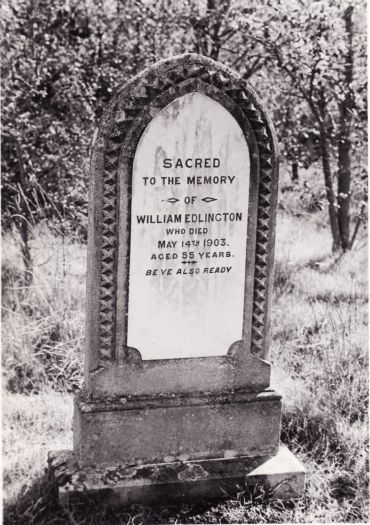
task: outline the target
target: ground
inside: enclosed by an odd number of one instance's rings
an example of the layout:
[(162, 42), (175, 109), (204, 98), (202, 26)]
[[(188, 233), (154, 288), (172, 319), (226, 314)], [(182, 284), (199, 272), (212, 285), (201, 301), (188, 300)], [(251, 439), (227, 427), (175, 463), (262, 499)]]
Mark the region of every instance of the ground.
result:
[(304, 185), (291, 186), (283, 175), (277, 224), (276, 260), (272, 309), (270, 358), (273, 364), (273, 384), (283, 397), (282, 439), (307, 468), (307, 488), (303, 500), (287, 503), (275, 501), (272, 494), (249, 494), (241, 490), (237, 498), (221, 501), (201, 501), (172, 506), (159, 501), (157, 507), (136, 506), (117, 512), (94, 506), (62, 509), (56, 504), (52, 485), (44, 471), (49, 450), (72, 448), (72, 410), (73, 394), (81, 385), (84, 333), (85, 258), (87, 246), (72, 237), (57, 237), (45, 224), (34, 228), (32, 246), (34, 265), (34, 282), (26, 289), (23, 284), (23, 269), (17, 233), (5, 233), (2, 244), (3, 319), (2, 324), (3, 365), (3, 456), (4, 524), (80, 524), (203, 523), (251, 523), (368, 522), (368, 461), (367, 256), (366, 233), (363, 228), (352, 250), (338, 259), (331, 254), (331, 238), (326, 223), (326, 209), (321, 209), (311, 192), (302, 193)]

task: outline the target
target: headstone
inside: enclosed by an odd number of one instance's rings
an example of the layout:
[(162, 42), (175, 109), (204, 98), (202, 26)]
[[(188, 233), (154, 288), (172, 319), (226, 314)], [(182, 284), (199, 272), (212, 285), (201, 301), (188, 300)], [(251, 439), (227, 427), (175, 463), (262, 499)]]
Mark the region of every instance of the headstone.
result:
[(205, 57), (188, 54), (154, 64), (120, 88), (103, 117), (92, 152), (89, 236), (85, 377), (84, 389), (75, 397), (74, 452), (51, 454), (49, 462), (55, 473), (65, 473), (59, 491), (62, 498), (84, 491), (99, 494), (113, 505), (155, 500), (161, 495), (174, 498), (229, 495), (234, 487), (262, 483), (283, 498), (301, 496), (304, 486), (304, 469), (290, 452), (279, 445), (281, 410), (281, 396), (270, 387), (270, 365), (267, 360), (278, 172), (276, 141), (273, 127), (261, 101), (249, 85), (229, 69)]

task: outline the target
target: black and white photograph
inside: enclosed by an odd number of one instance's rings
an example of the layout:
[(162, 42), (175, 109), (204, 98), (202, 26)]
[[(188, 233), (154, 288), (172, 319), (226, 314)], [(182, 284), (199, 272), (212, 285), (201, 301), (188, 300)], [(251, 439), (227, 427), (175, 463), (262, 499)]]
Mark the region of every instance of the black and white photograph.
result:
[(369, 523), (368, 223), (367, 6), (364, 0), (2, 0), (1, 29), (2, 402), (2, 508), (4, 525), (81, 525)]

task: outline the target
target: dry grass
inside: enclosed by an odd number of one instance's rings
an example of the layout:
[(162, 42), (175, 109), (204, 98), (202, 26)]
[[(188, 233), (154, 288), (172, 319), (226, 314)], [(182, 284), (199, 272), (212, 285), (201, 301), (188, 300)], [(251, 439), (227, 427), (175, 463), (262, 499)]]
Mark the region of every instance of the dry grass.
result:
[(41, 474), (45, 465), (45, 460), (50, 449), (50, 444), (55, 449), (65, 449), (71, 447), (72, 437), (71, 419), (72, 415), (72, 396), (51, 391), (34, 395), (28, 395), (7, 393), (3, 394), (3, 416), (6, 422), (3, 434), (4, 445), (3, 464), (4, 499), (15, 499), (25, 482), (29, 482)]
[[(329, 251), (325, 254), (321, 246), (328, 233), (314, 223), (280, 216), (278, 227), (275, 298), (272, 315), (272, 359), (274, 366), (274, 383), (283, 395), (284, 405), (282, 439), (298, 453), (308, 470), (307, 504), (298, 521), (330, 522), (353, 522), (367, 520), (368, 504), (368, 371), (367, 250), (358, 243), (354, 250), (335, 262)], [(301, 249), (292, 248), (292, 238)], [(302, 237), (307, 242), (300, 244)]]
[(352, 252), (335, 261), (330, 254), (330, 235), (320, 224), (320, 215), (296, 217), (282, 213), (278, 216), (275, 279), (271, 332), (271, 358), (274, 364), (274, 384), (284, 397), (282, 438), (308, 468), (306, 496), (300, 502), (286, 503), (272, 500), (269, 495), (250, 495), (243, 492), (234, 500), (160, 506), (154, 508), (134, 506), (116, 513), (101, 507), (60, 509), (55, 500), (51, 482), (43, 474), (48, 450), (71, 448), (72, 393), (81, 383), (84, 324), (85, 247), (77, 242), (58, 239), (45, 229), (36, 229), (32, 246), (35, 268), (33, 287), (25, 290), (22, 285), (22, 268), (16, 236), (9, 234), (3, 238), (3, 364), (5, 391), (3, 395), (4, 427), (4, 487), (7, 500), (4, 524), (41, 523), (80, 524), (201, 523), (251, 523), (368, 522), (368, 517), (367, 328), (367, 263), (366, 250), (359, 241)]
[(56, 237), (45, 228), (38, 227), (33, 233), (32, 252), (34, 263), (34, 273), (32, 285), (26, 288), (23, 283), (23, 270), (17, 235), (13, 232), (4, 236), (2, 243), (3, 258), (2, 262), (3, 322), (3, 369), (8, 390), (12, 392), (27, 393), (37, 393), (49, 387), (62, 392), (76, 390), (81, 384), (81, 364), (84, 333), (85, 263), (85, 247), (77, 242)]

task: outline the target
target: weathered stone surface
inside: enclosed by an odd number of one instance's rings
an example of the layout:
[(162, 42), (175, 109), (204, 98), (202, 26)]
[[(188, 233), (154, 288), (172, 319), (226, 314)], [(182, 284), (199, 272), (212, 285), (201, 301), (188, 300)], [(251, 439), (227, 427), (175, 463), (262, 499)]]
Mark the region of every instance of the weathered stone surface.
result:
[(138, 502), (142, 503), (169, 502), (203, 497), (212, 498), (222, 498), (234, 495), (244, 489), (254, 491), (259, 486), (277, 499), (291, 499), (303, 496), (305, 474), (302, 465), (285, 447), (281, 447), (273, 458), (259, 456), (251, 458), (247, 457), (211, 459), (194, 461), (182, 460), (163, 463), (128, 466), (117, 464), (106, 468), (82, 467), (74, 453), (68, 452), (58, 452), (49, 454), (49, 468), (53, 473), (58, 484), (60, 501), (65, 504), (86, 497), (92, 497), (113, 507), (117, 507)]
[(271, 390), (259, 393), (254, 393), (242, 391), (221, 393), (217, 395), (142, 397), (137, 396), (113, 399), (102, 402), (85, 400), (81, 397), (76, 399), (74, 425), (75, 451), (83, 465), (107, 465), (119, 462), (127, 464), (164, 462), (167, 456), (177, 458), (185, 454), (190, 459), (225, 457), (229, 454), (236, 456), (274, 455), (278, 450), (279, 440), (281, 403), (279, 394)]
[(121, 395), (143, 395), (177, 393), (183, 394), (197, 392), (218, 392), (242, 388), (246, 388), (252, 391), (261, 391), (269, 386), (271, 364), (248, 353), (245, 342), (241, 341), (230, 347), (227, 356), (220, 356), (216, 357), (142, 361), (140, 354), (133, 349), (127, 349), (124, 358), (118, 360), (115, 366), (100, 367), (90, 374), (90, 381), (93, 388), (92, 397), (107, 397)]
[(282, 499), (293, 499), (303, 496), (305, 488), (305, 470), (303, 466), (295, 456), (290, 452), (288, 448), (284, 446), (280, 446), (279, 451), (276, 455), (268, 459), (248, 472), (245, 479), (246, 486), (252, 488), (259, 484), (263, 484), (268, 489), (273, 491), (275, 498)]

